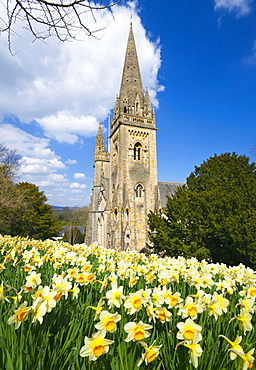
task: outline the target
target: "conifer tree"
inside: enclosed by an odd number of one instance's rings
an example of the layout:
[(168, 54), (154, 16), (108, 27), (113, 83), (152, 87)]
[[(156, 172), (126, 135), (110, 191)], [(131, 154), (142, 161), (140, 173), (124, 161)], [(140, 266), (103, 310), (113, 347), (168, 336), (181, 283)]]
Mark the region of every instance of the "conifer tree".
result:
[(39, 189), (36, 185), (29, 183), (25, 182), (21, 182), (16, 186), (18, 193), (22, 194), (24, 199), (19, 221), (19, 223), (16, 228), (16, 234), (23, 236), (28, 236), (37, 239), (46, 239), (56, 235), (56, 232), (61, 229), (60, 225), (53, 216), (53, 209), (50, 205), (46, 203), (47, 199), (43, 191), (39, 191)]

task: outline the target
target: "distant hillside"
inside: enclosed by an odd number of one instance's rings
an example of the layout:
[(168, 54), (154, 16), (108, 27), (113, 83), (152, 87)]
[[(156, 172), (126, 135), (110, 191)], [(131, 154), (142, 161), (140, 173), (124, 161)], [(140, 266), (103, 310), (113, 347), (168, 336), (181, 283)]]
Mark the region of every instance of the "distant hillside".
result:
[(79, 207), (74, 207), (60, 206), (53, 206), (52, 204), (52, 208), (57, 212), (63, 212), (61, 211), (65, 208), (69, 208), (67, 209), (72, 210)]

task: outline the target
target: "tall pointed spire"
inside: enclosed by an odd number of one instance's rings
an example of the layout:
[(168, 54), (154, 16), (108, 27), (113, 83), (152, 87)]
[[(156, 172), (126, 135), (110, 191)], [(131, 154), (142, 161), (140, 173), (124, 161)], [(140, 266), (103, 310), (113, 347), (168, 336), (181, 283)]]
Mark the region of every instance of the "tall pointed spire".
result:
[(133, 32), (132, 24), (130, 24), (130, 28), (127, 46), (125, 59), (122, 77), (120, 90), (119, 97), (122, 102), (126, 102), (128, 105), (128, 107), (132, 107), (134, 104), (137, 96), (141, 106), (143, 103), (143, 97), (144, 97), (141, 77), (136, 48), (135, 43)]
[(119, 94), (116, 99), (116, 103), (114, 108), (114, 112), (110, 127), (110, 136), (114, 133), (121, 119), (123, 119), (139, 124), (149, 124), (155, 126), (154, 115), (154, 111), (150, 99), (148, 91), (144, 94), (143, 89), (142, 82), (138, 60), (134, 37), (132, 25), (131, 22), (130, 27), (125, 58)]

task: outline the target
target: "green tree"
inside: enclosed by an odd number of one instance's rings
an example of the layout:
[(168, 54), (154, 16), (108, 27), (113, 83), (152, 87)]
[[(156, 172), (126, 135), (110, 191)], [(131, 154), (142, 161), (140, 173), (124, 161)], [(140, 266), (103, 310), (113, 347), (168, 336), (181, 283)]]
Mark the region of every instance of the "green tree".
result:
[(55, 218), (59, 221), (63, 223), (63, 225), (82, 226), (86, 226), (87, 224), (89, 210), (90, 209), (86, 206), (82, 207), (72, 207), (74, 208), (65, 207), (60, 211), (55, 210), (54, 215)]
[(53, 217), (53, 209), (50, 205), (46, 204), (47, 198), (43, 191), (39, 191), (39, 189), (36, 185), (29, 183), (25, 182), (21, 182), (16, 186), (18, 193), (22, 194), (23, 198), (23, 204), (20, 215), (18, 225), (16, 225), (15, 234), (22, 236), (28, 236), (37, 239), (46, 239), (56, 235), (57, 231), (61, 229), (59, 222)]
[(19, 169), (21, 157), (16, 150), (12, 150), (6, 147), (4, 144), (0, 143), (0, 234), (11, 234), (18, 217), (20, 208), (23, 202), (23, 198), (21, 193), (17, 193), (15, 185), (15, 180), (19, 172)]
[[(168, 200), (166, 208), (161, 214), (149, 213), (149, 229), (158, 231), (155, 242), (159, 249), (166, 249), (169, 254), (176, 256), (182, 254), (186, 256), (194, 256), (200, 258), (210, 258), (215, 262), (221, 262), (232, 265), (242, 263), (252, 267), (256, 267), (256, 163), (249, 163), (249, 158), (245, 156), (239, 156), (235, 153), (227, 153), (212, 157), (205, 161), (190, 174), (185, 185), (177, 190), (176, 194)], [(153, 234), (149, 237), (153, 240)]]

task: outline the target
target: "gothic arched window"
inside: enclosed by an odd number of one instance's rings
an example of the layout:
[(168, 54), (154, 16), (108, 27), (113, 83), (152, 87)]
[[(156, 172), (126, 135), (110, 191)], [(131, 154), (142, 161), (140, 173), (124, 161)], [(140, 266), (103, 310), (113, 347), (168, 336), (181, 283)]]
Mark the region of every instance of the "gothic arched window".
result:
[(140, 143), (138, 141), (134, 146), (134, 160), (139, 160), (141, 159), (141, 155), (142, 147)]
[(138, 184), (135, 188), (135, 194), (137, 198), (138, 198), (142, 197), (142, 193), (143, 187), (141, 184)]

